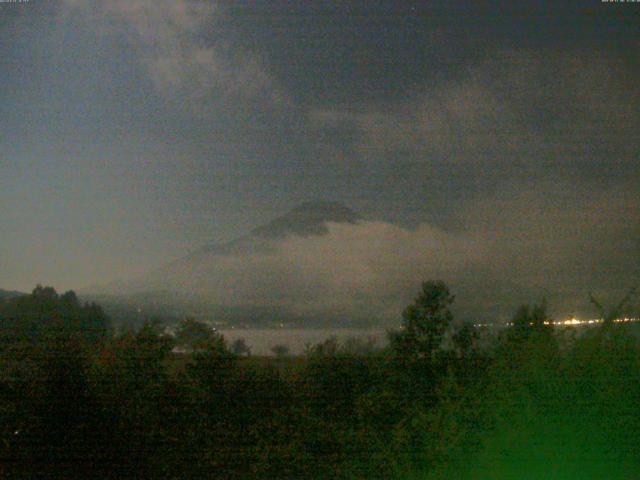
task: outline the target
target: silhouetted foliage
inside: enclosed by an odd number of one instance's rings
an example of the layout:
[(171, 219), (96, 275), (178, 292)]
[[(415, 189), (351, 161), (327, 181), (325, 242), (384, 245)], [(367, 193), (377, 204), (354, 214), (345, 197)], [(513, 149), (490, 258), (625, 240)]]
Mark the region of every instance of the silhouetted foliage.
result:
[(24, 341), (34, 342), (57, 337), (67, 338), (74, 337), (79, 341), (89, 343), (98, 342), (106, 336), (110, 327), (108, 319), (100, 307), (94, 304), (81, 305), (74, 292), (71, 291), (59, 296), (53, 288), (38, 285), (31, 294), (12, 298), (0, 303), (0, 333), (2, 340), (7, 342)]
[(596, 309), (600, 317), (605, 323), (609, 324), (614, 321), (614, 320), (625, 316), (625, 312), (630, 306), (632, 300), (636, 293), (636, 288), (631, 288), (619, 302), (612, 307), (607, 308), (599, 301), (596, 298), (592, 293), (589, 293), (589, 299), (591, 303)]
[(177, 345), (196, 350), (195, 349), (205, 348), (212, 343), (219, 342), (220, 339), (211, 326), (203, 322), (198, 321), (192, 318), (187, 318), (179, 323), (175, 336)]
[[(386, 349), (375, 349), (373, 340), (328, 340), (307, 347), (305, 356), (241, 357), (240, 342), (228, 348), (225, 339), (205, 324), (190, 319), (181, 323), (175, 337), (164, 334), (159, 324), (147, 323), (137, 329), (110, 335), (99, 307), (81, 306), (73, 293), (58, 295), (53, 289), (38, 287), (32, 295), (1, 302), (2, 338), (0, 353), (0, 473), (3, 478), (193, 478), (226, 479), (259, 478), (403, 479), (408, 478), (633, 478), (640, 469), (640, 346), (632, 325), (612, 322), (582, 330), (552, 328), (544, 305), (518, 308), (511, 326), (501, 335), (479, 339), (478, 330), (469, 323), (448, 331), (452, 318), (449, 308), (453, 298), (442, 282), (426, 282), (417, 300), (403, 313), (404, 328)], [(96, 325), (103, 325), (100, 335), (95, 335)]]
[(462, 358), (466, 358), (473, 354), (474, 350), (476, 347), (476, 343), (479, 337), (479, 330), (469, 323), (465, 323), (452, 335), (452, 342), (457, 352)]
[(403, 321), (401, 331), (393, 333), (390, 338), (392, 347), (399, 356), (409, 358), (432, 359), (440, 347), (444, 336), (453, 318), (452, 314), (449, 308), (455, 298), (449, 291), (448, 287), (441, 281), (430, 281), (422, 284), (421, 292), (413, 303), (406, 308), (402, 315)]
[(289, 349), (290, 348), (285, 345), (279, 344), (272, 346), (271, 350), (276, 357), (281, 358), (285, 357), (289, 355)]
[(512, 320), (512, 327), (511, 334), (512, 338), (521, 340), (529, 338), (532, 335), (551, 334), (553, 327), (547, 323), (549, 319), (547, 313), (546, 301), (532, 307), (528, 305), (523, 305), (518, 308)]
[(247, 345), (246, 340), (242, 338), (238, 338), (232, 343), (231, 350), (235, 355), (240, 356), (251, 356), (251, 348)]

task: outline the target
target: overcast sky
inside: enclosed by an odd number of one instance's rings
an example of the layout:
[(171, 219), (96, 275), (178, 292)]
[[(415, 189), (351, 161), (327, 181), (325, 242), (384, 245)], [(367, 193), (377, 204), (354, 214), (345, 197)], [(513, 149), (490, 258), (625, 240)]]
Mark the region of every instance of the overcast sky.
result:
[(340, 200), (373, 222), (383, 222), (414, 234), (428, 227), (463, 242), (472, 239), (480, 253), (466, 273), (451, 279), (473, 291), (472, 272), (482, 269), (483, 288), (491, 279), (521, 286), (537, 296), (545, 284), (570, 283), (581, 290), (624, 290), (640, 279), (640, 4), (609, 4), (594, 0), (578, 2), (277, 1), (244, 2), (181, 0), (34, 0), (24, 3), (0, 3), (0, 288), (29, 290), (38, 282), (68, 289), (134, 276), (209, 243), (229, 240), (309, 199)]

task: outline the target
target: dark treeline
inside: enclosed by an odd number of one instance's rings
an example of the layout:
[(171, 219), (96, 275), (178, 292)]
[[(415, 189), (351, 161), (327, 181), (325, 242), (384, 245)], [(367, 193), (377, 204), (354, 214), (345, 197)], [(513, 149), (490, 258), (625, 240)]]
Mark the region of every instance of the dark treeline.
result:
[(471, 326), (454, 327), (449, 308), (454, 299), (443, 282), (425, 282), (414, 303), (403, 312), (403, 328), (391, 334), (389, 346), (381, 350), (354, 341), (341, 344), (333, 340), (309, 347), (303, 357), (252, 358), (246, 349), (232, 349), (206, 325), (193, 320), (183, 321), (174, 336), (167, 336), (154, 324), (115, 334), (98, 305), (81, 305), (72, 292), (59, 295), (52, 289), (39, 287), (30, 295), (0, 301), (0, 477), (5, 478), (115, 478), (183, 479), (187, 478), (362, 479), (465, 478), (475, 479), (606, 478), (635, 479), (640, 465), (640, 347), (628, 326), (607, 321), (578, 335), (572, 328), (554, 329), (546, 324), (545, 305), (517, 309), (512, 326), (493, 338), (484, 338)]

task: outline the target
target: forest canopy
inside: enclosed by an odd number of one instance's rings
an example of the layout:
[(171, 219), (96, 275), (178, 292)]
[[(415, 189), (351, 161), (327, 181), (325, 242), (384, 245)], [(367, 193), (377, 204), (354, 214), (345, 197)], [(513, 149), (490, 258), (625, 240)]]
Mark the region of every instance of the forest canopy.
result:
[(304, 355), (290, 355), (283, 345), (274, 346), (275, 357), (254, 357), (243, 342), (231, 345), (208, 325), (192, 318), (182, 320), (173, 336), (152, 321), (136, 329), (114, 332), (99, 305), (81, 305), (73, 292), (59, 294), (51, 288), (38, 286), (30, 295), (0, 301), (0, 467), (3, 478), (216, 478), (447, 479), (595, 478), (629, 479), (640, 469), (640, 417), (635, 410), (640, 398), (640, 344), (633, 324), (606, 322), (582, 329), (549, 325), (545, 303), (517, 308), (510, 326), (495, 336), (454, 319), (449, 309), (455, 298), (445, 283), (425, 281), (414, 301), (403, 312), (401, 326), (383, 349), (366, 342), (329, 340), (308, 346)]

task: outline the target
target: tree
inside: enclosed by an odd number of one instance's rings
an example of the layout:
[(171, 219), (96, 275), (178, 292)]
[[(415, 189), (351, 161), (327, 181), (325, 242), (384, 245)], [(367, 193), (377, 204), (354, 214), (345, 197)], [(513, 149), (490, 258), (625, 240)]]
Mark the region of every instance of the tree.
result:
[(432, 359), (440, 347), (443, 337), (453, 318), (452, 314), (449, 308), (455, 299), (443, 281), (427, 281), (422, 284), (422, 288), (414, 303), (408, 306), (402, 314), (403, 320), (401, 331), (391, 333), (390, 342), (393, 349), (400, 357), (419, 359)]
[(465, 323), (453, 334), (452, 338), (453, 344), (461, 358), (467, 358), (472, 353), (479, 336), (477, 329), (471, 323)]
[(196, 320), (192, 318), (187, 318), (179, 324), (176, 334), (176, 344), (195, 350), (204, 348), (212, 343), (216, 343), (218, 335), (215, 332), (208, 324)]
[(532, 307), (528, 305), (523, 305), (518, 308), (511, 322), (513, 326), (512, 336), (519, 339), (525, 339), (530, 337), (532, 333), (540, 334), (543, 333), (550, 333), (552, 330), (552, 326), (548, 319), (546, 303), (543, 299), (541, 303)]
[(593, 306), (597, 309), (598, 313), (605, 324), (611, 324), (615, 320), (624, 316), (624, 312), (629, 306), (636, 292), (636, 287), (630, 289), (624, 297), (614, 306), (606, 309), (601, 302), (596, 299), (592, 293), (589, 293), (589, 299)]
[(104, 342), (93, 361), (88, 375), (90, 388), (97, 402), (96, 420), (100, 422), (100, 430), (95, 434), (103, 440), (94, 454), (104, 462), (111, 458), (109, 466), (112, 478), (157, 478), (151, 471), (152, 467), (158, 460), (157, 453), (167, 448), (170, 430), (172, 426), (171, 417), (176, 401), (172, 393), (171, 381), (167, 367), (173, 345), (173, 338), (162, 334), (159, 323), (147, 322), (137, 331), (127, 331)]
[(279, 358), (282, 358), (288, 355), (289, 355), (289, 348), (285, 345), (279, 344), (272, 346), (271, 350), (274, 355)]
[(251, 349), (247, 344), (244, 338), (238, 338), (232, 343), (231, 350), (235, 355), (240, 356), (244, 355), (249, 356), (251, 355)]
[(335, 356), (339, 353), (340, 347), (338, 340), (336, 336), (332, 336), (321, 342), (316, 344), (312, 344), (308, 343), (305, 347), (305, 352), (308, 357), (328, 357)]
[(0, 336), (13, 342), (22, 340), (26, 340), (29, 344), (54, 339), (65, 339), (74, 338), (82, 343), (95, 344), (104, 339), (108, 333), (110, 325), (109, 319), (100, 307), (94, 304), (87, 304), (81, 305), (75, 293), (71, 291), (58, 295), (53, 287), (43, 287), (39, 284), (33, 291), (31, 295), (24, 295), (7, 300), (0, 310), (0, 324), (2, 328)]
[(366, 338), (356, 337), (351, 336), (345, 339), (341, 347), (341, 352), (348, 355), (359, 356), (370, 356), (374, 354), (377, 349), (376, 345), (378, 340), (374, 337), (370, 336)]

